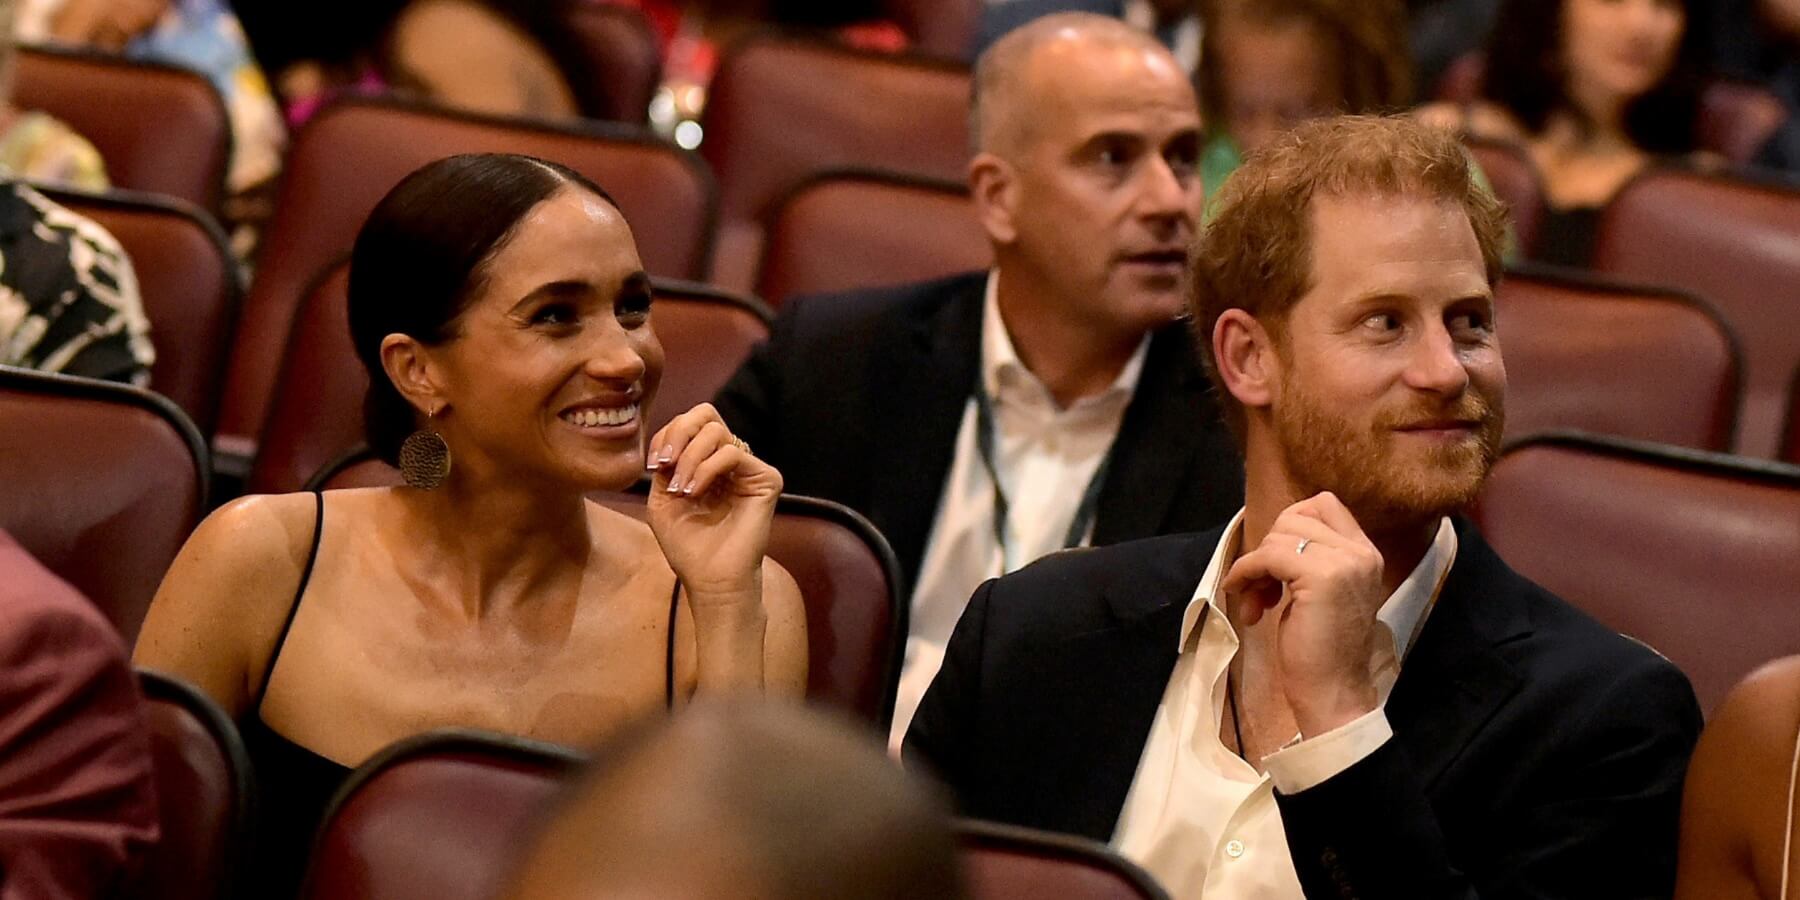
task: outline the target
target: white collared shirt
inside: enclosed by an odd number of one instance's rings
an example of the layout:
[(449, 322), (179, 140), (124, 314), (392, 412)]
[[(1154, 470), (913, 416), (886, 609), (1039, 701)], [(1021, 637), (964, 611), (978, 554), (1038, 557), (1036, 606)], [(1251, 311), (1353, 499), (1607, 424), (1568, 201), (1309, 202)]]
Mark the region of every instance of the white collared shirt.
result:
[[(983, 582), (1062, 548), (1087, 486), (1108, 453), (1140, 377), (1150, 339), (1146, 335), (1109, 388), (1061, 409), (1047, 388), (1020, 360), (1000, 314), (997, 298), (998, 272), (991, 272), (986, 285), (981, 340), (981, 387), (991, 397), (996, 431), (995, 462), (1008, 504), (1007, 555), (995, 538), (995, 489), (978, 447), (976, 401), (972, 396), (965, 406), (951, 461), (911, 602), (910, 630), (889, 746), (896, 753), (919, 702), (941, 664), (947, 642), (973, 591)], [(1091, 524), (1079, 542), (1086, 544), (1091, 536)]]
[(1273, 792), (1292, 794), (1317, 786), (1374, 752), (1393, 735), (1383, 709), (1404, 659), (1430, 611), (1457, 552), (1456, 534), (1448, 518), (1441, 521), (1435, 539), (1420, 562), (1377, 612), (1378, 626), (1392, 640), (1377, 642), (1370, 663), (1381, 705), (1377, 709), (1333, 731), (1303, 741), (1296, 739), (1262, 760), (1265, 776), (1228, 749), (1220, 738), (1230, 664), (1241, 642), (1224, 611), (1220, 583), (1240, 550), (1243, 515), (1241, 510), (1228, 526), (1185, 612), (1180, 634), (1179, 655), (1154, 720), (1111, 842), (1115, 848), (1153, 874), (1178, 900), (1258, 900), (1302, 897)]

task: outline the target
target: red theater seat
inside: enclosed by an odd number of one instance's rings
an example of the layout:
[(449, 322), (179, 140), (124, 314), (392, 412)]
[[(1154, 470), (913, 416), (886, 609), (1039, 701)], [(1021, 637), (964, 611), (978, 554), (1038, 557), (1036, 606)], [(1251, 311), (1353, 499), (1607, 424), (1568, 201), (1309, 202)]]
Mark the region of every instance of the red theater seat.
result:
[(1677, 169), (1654, 169), (1629, 182), (1603, 212), (1594, 260), (1596, 270), (1637, 282), (1667, 285), (1694, 293), (1718, 309), (1743, 341), (1747, 391), (1734, 449), (1746, 455), (1771, 458), (1777, 453), (1787, 383), (1800, 358), (1800, 191), (1743, 180), (1698, 174)]
[(149, 387), (179, 404), (205, 435), (214, 425), (222, 391), (226, 359), (242, 293), (237, 264), (218, 225), (209, 216), (184, 202), (147, 194), (116, 192), (100, 195), (46, 189), (45, 194), (58, 203), (97, 222), (117, 238), (134, 265), (156, 353)]
[(775, 307), (791, 296), (909, 283), (991, 266), (993, 252), (964, 187), (958, 183), (881, 173), (846, 172), (821, 175), (805, 183), (785, 197), (771, 213), (757, 293)]
[(1063, 900), (1168, 900), (1169, 894), (1146, 872), (1103, 844), (1075, 837), (967, 819), (958, 823), (958, 835), (969, 885), (969, 900), (1031, 900), (1053, 897)]
[(524, 739), (470, 730), (444, 730), (401, 741), (359, 766), (346, 782), (328, 812), (316, 842), (301, 897), (305, 900), (487, 900), (498, 887), (514, 844), (540, 810), (553, 798), (564, 777), (581, 759), (573, 750)]
[(1510, 272), (1497, 292), (1499, 334), (1508, 372), (1507, 421), (1509, 438), (1558, 429), (1572, 429), (1718, 451), (1729, 448), (1739, 395), (1740, 366), (1733, 336), (1718, 315), (1699, 301), (1673, 291), (1625, 286), (1536, 268)]
[(517, 152), (557, 161), (588, 175), (616, 198), (633, 230), (644, 265), (652, 274), (688, 278), (703, 277), (712, 232), (714, 197), (711, 180), (698, 158), (635, 129), (598, 123), (573, 127), (469, 115), (387, 101), (349, 100), (339, 102), (317, 115), (297, 137), (289, 157), (283, 185), (235, 339), (220, 427), (221, 448), (246, 455), (265, 421), (292, 321), (305, 291), (317, 273), (347, 255), (364, 220), (382, 196), (409, 173), (436, 159), (463, 152)]
[(21, 109), (46, 111), (67, 123), (99, 149), (113, 187), (172, 196), (210, 211), (220, 208), (231, 149), (231, 135), (227, 111), (221, 98), (206, 77), (182, 69), (125, 60), (99, 54), (39, 48), (18, 48), (14, 55), (12, 102)]
[(1628, 636), (1642, 640), (1670, 658), (1687, 673), (1707, 711), (1745, 674), (1770, 659), (1800, 652), (1800, 604), (1794, 603), (1794, 586), (1800, 584), (1800, 467), (1585, 436), (1561, 435), (1530, 440), (1505, 452), (1486, 484), (1475, 517), (1483, 533), (1513, 568)]
[(763, 34), (735, 45), (721, 59), (702, 121), (705, 136), (699, 150), (712, 165), (721, 186), (721, 227), (712, 280), (731, 289), (750, 290), (761, 255), (763, 219), (778, 199), (815, 173), (848, 167), (866, 167), (961, 181), (968, 160), (967, 111), (971, 78), (963, 65), (858, 51), (831, 44)]
[(881, 0), (882, 17), (897, 23), (913, 42), (911, 48), (914, 52), (958, 61), (967, 59), (972, 46), (984, 4), (983, 0)]
[[(350, 342), (347, 317), (348, 264), (343, 263), (326, 271), (307, 292), (297, 315), (272, 405), (281, 413), (270, 417), (247, 483), (252, 493), (279, 493), (300, 489), (315, 472), (364, 443), (363, 408), (369, 382)], [(648, 418), (651, 435), (676, 414), (711, 399), (768, 331), (769, 313), (758, 301), (689, 282), (655, 278), (652, 324), (665, 351), (665, 373)]]
[(1516, 144), (1465, 135), (1462, 141), (1499, 198), (1507, 205), (1518, 248), (1525, 250), (1535, 247), (1545, 208), (1544, 191), (1541, 177), (1535, 164), (1524, 150)]
[(41, 563), (94, 601), (130, 644), (134, 641), (150, 602), (166, 570), (206, 507), (207, 451), (197, 430), (171, 402), (150, 392), (112, 383), (0, 367), (0, 510), (0, 527)]
[(553, 42), (562, 50), (567, 73), (584, 117), (639, 125), (645, 121), (650, 103), (661, 81), (661, 52), (656, 36), (643, 12), (635, 8), (599, 0), (574, 0), (562, 4), (557, 16), (562, 27), (561, 40)]
[[(807, 698), (849, 711), (885, 732), (892, 717), (894, 697), (903, 654), (909, 608), (898, 592), (898, 564), (885, 539), (865, 518), (836, 503), (794, 495), (782, 495), (772, 527), (768, 555), (789, 571), (799, 583), (807, 610), (810, 671)], [(397, 470), (364, 454), (353, 454), (319, 472), (307, 489), (328, 489), (389, 486), (401, 483)], [(597, 493), (592, 498), (613, 508), (641, 518), (644, 500), (639, 494)]]
[(141, 670), (138, 677), (145, 697), (145, 716), (151, 735), (161, 828), (161, 839), (120, 897), (136, 900), (226, 900), (236, 897), (241, 866), (246, 858), (253, 793), (249, 758), (237, 730), (225, 712), (199, 691), (172, 678)]

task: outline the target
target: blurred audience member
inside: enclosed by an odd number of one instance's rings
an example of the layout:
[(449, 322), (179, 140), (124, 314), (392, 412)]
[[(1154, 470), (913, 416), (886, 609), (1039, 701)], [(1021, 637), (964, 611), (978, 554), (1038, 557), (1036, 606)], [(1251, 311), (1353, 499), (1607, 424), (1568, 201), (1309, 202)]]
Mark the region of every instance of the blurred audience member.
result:
[(698, 704), (666, 722), (640, 726), (603, 749), (522, 858), (504, 900), (622, 900), (628, 898), (679, 898), (683, 900), (913, 900), (957, 900), (964, 895), (947, 805), (935, 786), (904, 772), (883, 756), (877, 739), (852, 725), (801, 707)]
[(1201, 64), (1204, 26), (1202, 19), (1202, 0), (1008, 0), (983, 4), (978, 33), (971, 54), (977, 58), (1005, 34), (1037, 18), (1059, 12), (1080, 12), (1117, 18), (1154, 35), (1172, 52), (1184, 71), (1194, 73)]
[(154, 356), (134, 270), (116, 239), (95, 223), (55, 203), (19, 181), (0, 181), (0, 364), (145, 385)]
[(1415, 82), (1421, 95), (1430, 96), (1453, 65), (1469, 54), (1479, 51), (1487, 40), (1500, 0), (1406, 0), (1411, 53), (1415, 69)]
[[(238, 719), (254, 762), (263, 772), (258, 897), (291, 893), (323, 807), (350, 769), (393, 741), (439, 725), (477, 727), (566, 743), (592, 743), (635, 717), (709, 693), (801, 694), (807, 671), (804, 610), (794, 579), (764, 555), (782, 477), (732, 436), (709, 405), (688, 410), (647, 441), (644, 417), (662, 373), (663, 353), (650, 324), (652, 294), (629, 228), (605, 192), (570, 169), (522, 156), (483, 154), (440, 159), (406, 178), (373, 210), (352, 251), (348, 300), (353, 344), (372, 381), (365, 416), (370, 446), (405, 475), (407, 487), (239, 498), (206, 518), (177, 557), (152, 603), (136, 648), (137, 662), (195, 683)], [(587, 492), (628, 488), (648, 469), (656, 472), (645, 524), (585, 498)]]
[[(278, 173), (287, 136), (280, 111), (236, 19), (224, 0), (16, 0), (19, 4), (18, 39), (91, 48), (137, 60), (186, 68), (207, 77), (223, 98), (231, 125), (233, 149), (226, 185), (230, 195), (244, 195), (271, 182)], [(234, 222), (246, 217), (228, 212)]]
[(1211, 9), (1199, 84), (1207, 139), (1201, 172), (1208, 195), (1214, 197), (1246, 153), (1255, 152), (1303, 120), (1332, 113), (1367, 114), (1399, 110), (1411, 102), (1411, 73), (1406, 51), (1405, 21), (1398, 0), (1218, 0)]
[(1002, 38), (982, 57), (975, 74), (971, 132), (977, 151), (968, 169), (972, 198), (993, 249), (995, 268), (930, 282), (785, 302), (768, 342), (756, 350), (716, 400), (725, 420), (781, 469), (792, 491), (837, 500), (867, 515), (892, 542), (911, 592), (911, 628), (894, 725), (897, 742), (973, 589), (983, 581), (1063, 548), (1208, 527), (1226, 519), (1242, 500), (1240, 466), (1180, 323), (1201, 199), (1198, 110), (1187, 76), (1154, 37), (1114, 19), (1080, 12), (1042, 17)]
[(1800, 655), (1773, 661), (1745, 678), (1722, 702), (1704, 729), (1687, 774), (1675, 900), (1791, 900), (1791, 887), (1800, 883), (1800, 816), (1795, 815), (1800, 777)]
[(1752, 162), (1756, 165), (1800, 173), (1800, 0), (1720, 0), (1714, 7), (1714, 66), (1719, 74), (1766, 86), (1783, 102), (1789, 116)]
[(119, 636), (92, 603), (38, 563), (8, 535), (0, 531), (0, 895), (10, 900), (101, 900), (113, 897), (158, 835), (151, 746), (135, 679)]
[(1600, 208), (1656, 155), (1683, 154), (1695, 151), (1700, 81), (1699, 48), (1689, 0), (1504, 0), (1486, 54), (1481, 100), (1465, 109), (1438, 104), (1421, 111), (1426, 121), (1487, 137), (1522, 142), (1544, 178), (1548, 208), (1536, 246), (1527, 255), (1546, 262), (1584, 266), (1591, 258)]
[(12, 104), (15, 64), (15, 29), (17, 6), (16, 0), (0, 0), (0, 175), (38, 182), (61, 184), (89, 191), (105, 191), (109, 184), (103, 160), (96, 147), (66, 124), (45, 112), (21, 110)]

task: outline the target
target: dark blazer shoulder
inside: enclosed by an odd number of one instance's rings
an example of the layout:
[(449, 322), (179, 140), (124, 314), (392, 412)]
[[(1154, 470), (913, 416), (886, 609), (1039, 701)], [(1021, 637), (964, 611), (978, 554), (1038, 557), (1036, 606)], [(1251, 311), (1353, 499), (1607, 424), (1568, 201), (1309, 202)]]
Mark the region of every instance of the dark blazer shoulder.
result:
[(993, 582), (987, 596), (990, 635), (1055, 640), (1080, 634), (1174, 604), (1185, 604), (1201, 578), (1223, 532), (1223, 526), (1203, 532), (1144, 538), (1105, 546), (1064, 550), (1046, 556)]
[(894, 325), (904, 321), (929, 322), (948, 307), (982, 302), (988, 272), (973, 271), (922, 282), (851, 291), (796, 296), (784, 303), (777, 317), (777, 329), (784, 321), (796, 327), (802, 335), (829, 338), (847, 333)]

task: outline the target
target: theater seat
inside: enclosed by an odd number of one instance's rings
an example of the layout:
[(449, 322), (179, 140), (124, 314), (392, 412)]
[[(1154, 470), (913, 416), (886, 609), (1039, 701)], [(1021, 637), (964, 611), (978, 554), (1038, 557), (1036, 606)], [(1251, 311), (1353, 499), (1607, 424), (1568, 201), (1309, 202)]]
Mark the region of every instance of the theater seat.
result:
[(964, 819), (956, 826), (969, 888), (969, 900), (1031, 900), (1053, 897), (1063, 900), (1168, 900), (1169, 894), (1146, 872), (1103, 844), (1080, 838), (1012, 826)]
[(756, 293), (777, 308), (787, 297), (908, 283), (992, 266), (989, 238), (979, 222), (965, 188), (959, 183), (886, 173), (849, 171), (823, 174), (802, 184), (779, 202), (771, 214)]
[(1694, 299), (1673, 291), (1627, 286), (1542, 268), (1521, 268), (1508, 274), (1497, 292), (1499, 332), (1508, 372), (1507, 429), (1511, 438), (1557, 429), (1572, 429), (1718, 451), (1729, 448), (1739, 395), (1740, 366), (1734, 338), (1716, 312)]
[(1731, 686), (1755, 667), (1778, 656), (1800, 653), (1800, 608), (1793, 591), (1800, 582), (1800, 467), (1566, 433), (1532, 439), (1505, 451), (1485, 486), (1475, 515), (1482, 532), (1513, 568), (1612, 627), (1657, 649), (1688, 673), (1704, 710), (1710, 711)]
[(156, 352), (149, 387), (180, 405), (204, 435), (213, 429), (223, 385), (226, 356), (242, 293), (236, 261), (228, 248), (225, 235), (211, 217), (188, 203), (155, 195), (121, 192), (90, 194), (59, 190), (44, 190), (50, 199), (98, 223), (119, 240), (136, 273)]
[(171, 402), (150, 392), (112, 383), (0, 367), (0, 514), (0, 526), (37, 559), (96, 603), (129, 644), (134, 642), (145, 613), (167, 567), (206, 508), (208, 454), (197, 429)]
[(139, 671), (138, 676), (145, 700), (145, 718), (151, 734), (161, 830), (160, 839), (144, 864), (119, 896), (131, 900), (230, 900), (238, 895), (239, 878), (246, 855), (254, 793), (248, 754), (233, 723), (222, 709), (193, 687), (158, 673)]
[(205, 77), (186, 70), (86, 52), (19, 47), (15, 50), (11, 101), (20, 109), (44, 111), (62, 120), (93, 143), (103, 158), (113, 187), (168, 195), (213, 212), (220, 208), (231, 149), (231, 135), (227, 111), (217, 91)]
[(541, 808), (552, 799), (563, 778), (581, 759), (573, 750), (525, 739), (471, 730), (443, 730), (404, 740), (375, 755), (352, 773), (329, 808), (316, 841), (302, 895), (303, 900), (485, 900), (493, 895), (509, 864), (511, 848)]
[(1715, 306), (1743, 341), (1747, 393), (1734, 447), (1739, 453), (1771, 459), (1777, 453), (1787, 381), (1800, 361), (1800, 224), (1800, 191), (1748, 181), (1667, 168), (1651, 170), (1630, 181), (1604, 210), (1594, 257), (1596, 270), (1636, 282), (1667, 285), (1691, 292)]
[(294, 140), (277, 204), (234, 342), (217, 447), (247, 457), (265, 421), (290, 327), (304, 291), (320, 271), (347, 255), (366, 216), (400, 179), (432, 160), (463, 152), (516, 152), (560, 162), (588, 175), (616, 198), (632, 228), (644, 265), (654, 276), (704, 278), (715, 205), (712, 182), (698, 158), (635, 128), (601, 123), (564, 127), (522, 120), (476, 116), (390, 101), (341, 100), (315, 116)]
[[(343, 262), (326, 271), (306, 292), (296, 319), (272, 405), (281, 413), (269, 417), (247, 485), (253, 493), (278, 493), (297, 490), (326, 464), (363, 444), (365, 435), (362, 411), (369, 381), (350, 341), (347, 317), (348, 264)], [(652, 435), (678, 413), (711, 399), (757, 344), (767, 336), (770, 314), (758, 301), (690, 282), (653, 278), (652, 324), (665, 351), (665, 373), (647, 421)]]
[[(890, 723), (906, 635), (909, 607), (898, 594), (898, 564), (884, 537), (864, 517), (834, 502), (784, 493), (778, 502), (767, 555), (788, 570), (798, 582), (806, 605), (810, 664), (807, 697), (855, 714), (885, 733)], [(365, 453), (353, 453), (321, 471), (308, 485), (309, 490), (399, 485), (399, 472)], [(640, 493), (596, 492), (592, 499), (642, 519), (644, 502)]]
[(651, 25), (641, 9), (598, 0), (574, 0), (562, 3), (555, 13), (563, 33), (551, 37), (584, 117), (633, 124), (645, 122), (649, 105), (661, 81), (661, 50)]
[(967, 59), (973, 44), (984, 4), (983, 0), (881, 0), (879, 6), (882, 17), (896, 22), (912, 41), (911, 50), (916, 53), (960, 61)]
[(731, 47), (720, 61), (702, 119), (704, 138), (699, 148), (718, 176), (721, 189), (721, 227), (711, 280), (730, 289), (748, 291), (753, 286), (763, 238), (763, 218), (784, 194), (818, 172), (849, 167), (873, 168), (960, 181), (969, 157), (966, 119), (971, 78), (961, 64), (859, 51), (831, 44), (764, 33)]
[(1544, 190), (1541, 177), (1536, 166), (1524, 149), (1516, 144), (1464, 135), (1463, 143), (1493, 188), (1496, 195), (1507, 205), (1517, 246), (1521, 250), (1535, 247), (1545, 210)]

